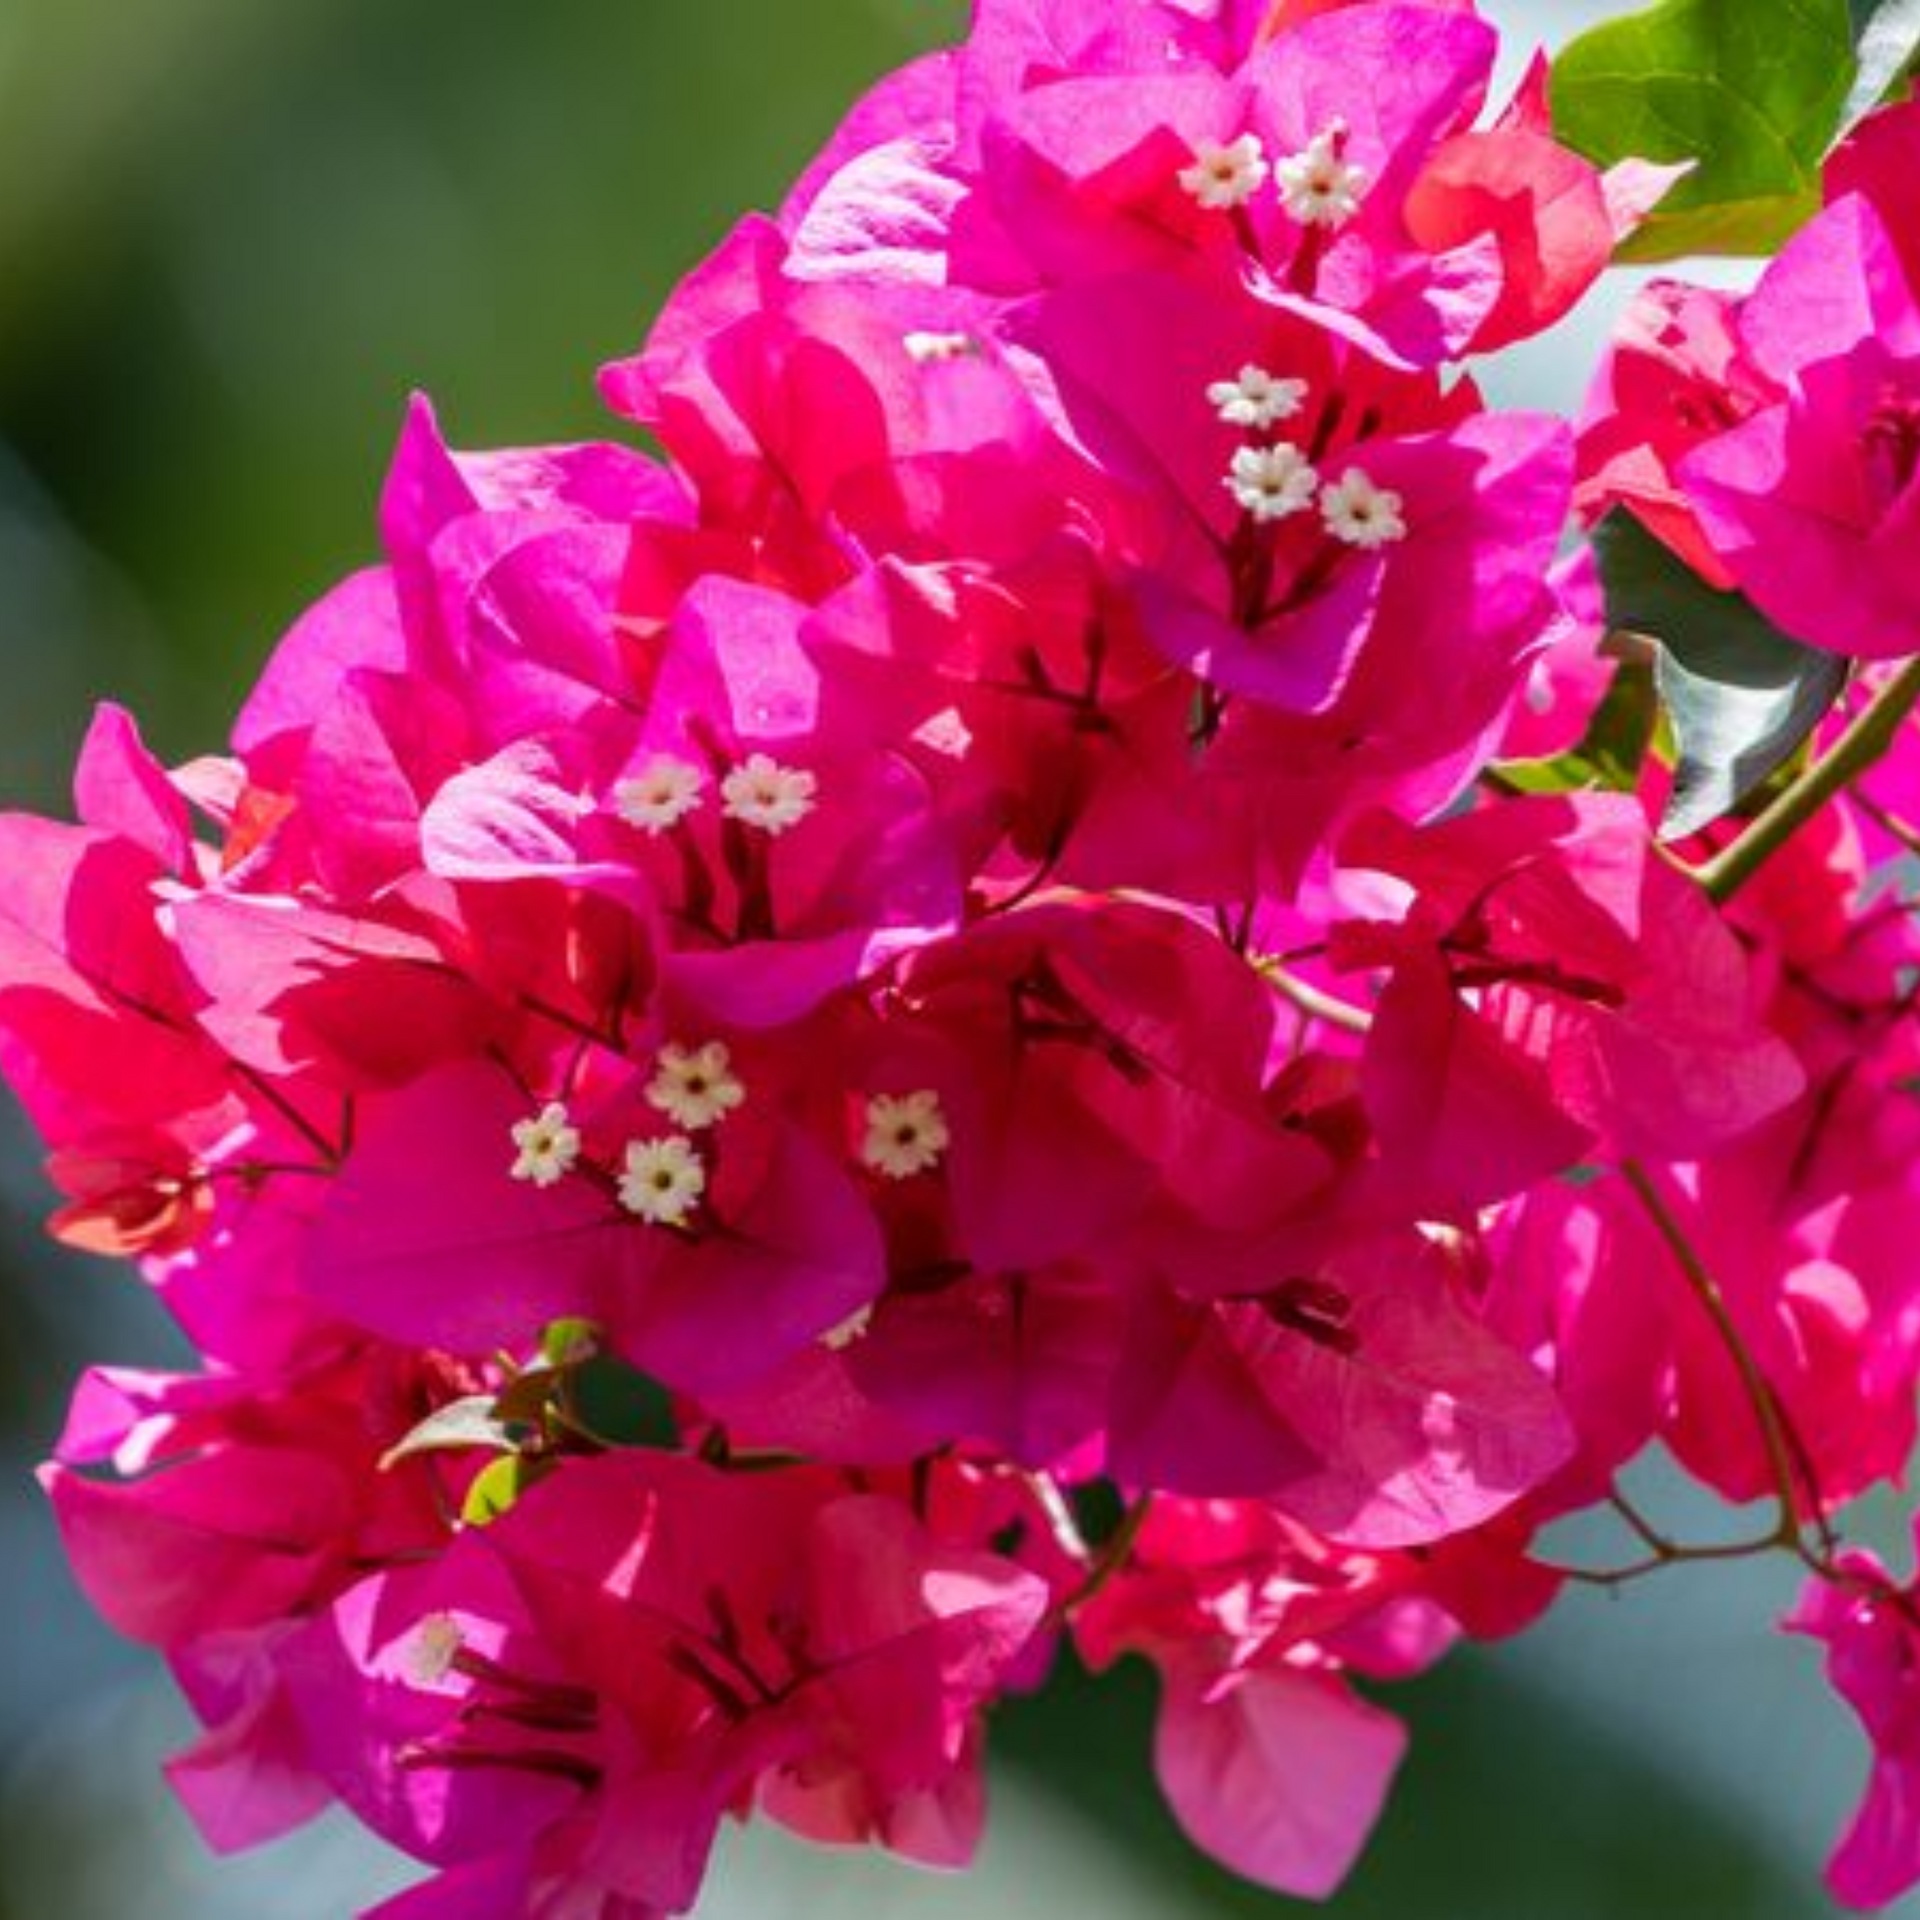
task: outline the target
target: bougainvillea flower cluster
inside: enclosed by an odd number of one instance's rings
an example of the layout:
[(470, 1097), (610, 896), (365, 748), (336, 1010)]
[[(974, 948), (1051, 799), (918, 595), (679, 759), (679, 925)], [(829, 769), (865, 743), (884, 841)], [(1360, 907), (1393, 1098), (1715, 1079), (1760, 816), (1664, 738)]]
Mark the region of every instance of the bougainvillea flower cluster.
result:
[[(1832, 202), (1745, 301), (1662, 282), (1632, 310), (1582, 426), (1488, 407), (1469, 363), (1561, 319), (1682, 169), (1593, 166), (1553, 138), (1543, 68), (1492, 104), (1493, 32), (1466, 4), (982, 0), (968, 44), (908, 67), (861, 103), (776, 217), (747, 220), (601, 385), (658, 456), (614, 444), (458, 454), (417, 402), (380, 504), (384, 562), (334, 588), (283, 640), (221, 754), (166, 768), (111, 706), (85, 740), (74, 824), (0, 820), (0, 1064), (47, 1139), (63, 1240), (134, 1260), (205, 1358), (195, 1375), (89, 1374), (45, 1482), (81, 1583), (115, 1626), (162, 1651), (206, 1731), (169, 1777), (214, 1847), (257, 1844), (338, 1803), (431, 1871), (383, 1920), (646, 1919), (690, 1911), (728, 1818), (957, 1866), (981, 1834), (990, 1710), (1067, 1662), (1151, 1661), (1164, 1683), (1154, 1764), (1196, 1843), (1269, 1888), (1328, 1895), (1377, 1818), (1408, 1735), (1377, 1695), (1468, 1637), (1518, 1632), (1566, 1588), (1702, 1556), (1646, 1519), (1619, 1477), (1652, 1446), (1730, 1501), (1770, 1500), (1813, 1582), (1791, 1626), (1818, 1638), (1880, 1756), (1834, 1887), (1871, 1902), (1920, 1877), (1912, 1592), (1834, 1531), (1837, 1504), (1904, 1469), (1920, 1372), (1918, 945), (1900, 868), (1915, 749), (1883, 726), (1920, 639), (1920, 229), (1913, 109), (1890, 110), (1834, 162)], [(1640, 667), (1596, 650), (1592, 583), (1560, 559), (1574, 510), (1619, 510), (1799, 640), (1863, 663), (1821, 739), (1845, 755), (1868, 708), (1878, 764), (1719, 885), (1766, 819), (1658, 844), (1659, 756), (1607, 790), (1539, 782)], [(1543, 1530), (1579, 1510), (1612, 1509), (1641, 1565), (1565, 1565)]]

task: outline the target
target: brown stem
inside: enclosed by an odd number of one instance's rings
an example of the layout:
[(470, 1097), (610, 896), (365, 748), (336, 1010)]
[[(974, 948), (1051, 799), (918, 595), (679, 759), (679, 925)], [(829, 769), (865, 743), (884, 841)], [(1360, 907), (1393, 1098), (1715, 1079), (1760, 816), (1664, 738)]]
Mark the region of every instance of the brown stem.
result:
[(1112, 1534), (1102, 1545), (1098, 1557), (1079, 1586), (1055, 1606), (1053, 1616), (1056, 1624), (1081, 1608), (1098, 1595), (1123, 1568), (1132, 1553), (1153, 1504), (1152, 1494), (1143, 1494), (1130, 1505)]
[[(1826, 1512), (1808, 1449), (1740, 1332), (1724, 1294), (1645, 1167), (1629, 1159), (1620, 1167), (1719, 1335), (1737, 1371), (1762, 1433), (1779, 1510), (1775, 1528), (1761, 1540), (1721, 1545), (1688, 1545), (1670, 1541), (1615, 1488), (1610, 1501), (1649, 1551), (1647, 1560), (1613, 1572), (1553, 1568), (1568, 1579), (1609, 1587), (1619, 1586), (1676, 1563), (1737, 1559), (1779, 1549), (1793, 1554), (1812, 1574), (1830, 1584), (1891, 1604), (1920, 1629), (1920, 1606), (1912, 1595), (1886, 1579), (1840, 1565), (1840, 1541)], [(1818, 1538), (1809, 1544), (1804, 1528), (1812, 1525)]]
[(1646, 1168), (1634, 1160), (1623, 1161), (1621, 1171), (1678, 1265), (1696, 1299), (1709, 1316), (1736, 1371), (1759, 1426), (1781, 1512), (1777, 1533), (1779, 1545), (1790, 1546), (1800, 1539), (1801, 1498), (1793, 1450), (1778, 1399), (1742, 1336), (1721, 1288), (1707, 1268)]
[(1662, 1541), (1641, 1560), (1620, 1568), (1600, 1570), (1538, 1562), (1544, 1569), (1574, 1583), (1612, 1589), (1627, 1585), (1676, 1565), (1740, 1560), (1778, 1551), (1781, 1543), (1773, 1532), (1756, 1540), (1724, 1543), (1690, 1544)]

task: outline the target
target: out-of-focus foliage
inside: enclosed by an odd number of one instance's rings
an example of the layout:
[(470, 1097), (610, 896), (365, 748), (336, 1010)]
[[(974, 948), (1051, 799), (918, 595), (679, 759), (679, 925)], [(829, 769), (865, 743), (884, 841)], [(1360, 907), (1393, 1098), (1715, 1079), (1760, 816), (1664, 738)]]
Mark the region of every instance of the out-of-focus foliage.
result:
[(1555, 70), (1553, 115), (1560, 136), (1595, 160), (1611, 163), (1633, 156), (1697, 165), (1623, 251), (1632, 260), (1668, 260), (1691, 254), (1771, 254), (1819, 205), (1820, 164), (1849, 112), (1872, 105), (1910, 58), (1920, 25), (1910, 4), (1831, 0), (1660, 0), (1659, 5), (1606, 20), (1573, 43)]
[[(162, 639), (135, 687), (168, 746), (198, 744), (301, 598), (370, 551), (373, 490), (410, 385), (433, 390), (453, 437), (467, 444), (577, 436), (602, 429), (592, 370), (634, 343), (668, 287), (748, 208), (766, 202), (866, 80), (954, 26), (958, 9), (939, 0), (721, 0), (697, 12), (659, 4), (422, 0), (401, 8), (365, 0), (181, 0), (132, 8), (113, 0), (8, 0), (0, 20), (0, 429), (78, 533), (132, 579), (145, 625)], [(33, 645), (6, 608), (8, 656)]]

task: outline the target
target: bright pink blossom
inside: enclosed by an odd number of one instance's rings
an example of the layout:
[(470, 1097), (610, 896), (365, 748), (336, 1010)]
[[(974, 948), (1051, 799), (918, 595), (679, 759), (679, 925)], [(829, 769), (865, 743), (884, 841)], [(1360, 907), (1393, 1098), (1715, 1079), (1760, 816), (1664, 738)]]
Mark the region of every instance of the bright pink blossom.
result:
[(1786, 397), (1690, 453), (1679, 470), (1711, 542), (1744, 592), (1792, 635), (1834, 651), (1874, 658), (1910, 654), (1920, 631), (1920, 571), (1914, 563), (1916, 515), (1920, 515), (1920, 306), (1885, 227), (1868, 202), (1854, 197), (1837, 203), (1790, 243), (1740, 312), (1739, 329), (1747, 354)]
[(1731, 589), (1735, 578), (1699, 522), (1697, 503), (1675, 470), (1688, 454), (1777, 398), (1776, 384), (1751, 362), (1737, 332), (1738, 301), (1728, 293), (1658, 280), (1639, 292), (1624, 314), (1589, 395), (1578, 444), (1580, 476), (1575, 500), (1586, 518), (1596, 520), (1611, 508), (1623, 506), (1716, 588)]
[(1403, 921), (1339, 928), (1334, 952), (1346, 967), (1384, 966), (1391, 970), (1366, 1051), (1365, 1081), (1370, 1109), (1398, 1173), (1437, 1203), (1474, 1205), (1512, 1193), (1597, 1151), (1674, 1157), (1739, 1136), (1796, 1097), (1805, 1080), (1789, 1049), (1763, 1028), (1744, 956), (1699, 891), (1652, 850), (1637, 801), (1609, 796), (1516, 802), (1414, 833), (1382, 818), (1348, 838), (1346, 860), (1405, 878), (1414, 894)]
[(1782, 1624), (1825, 1643), (1828, 1681), (1855, 1712), (1873, 1747), (1873, 1766), (1865, 1797), (1828, 1865), (1827, 1884), (1837, 1899), (1855, 1908), (1878, 1908), (1896, 1900), (1920, 1881), (1920, 1834), (1910, 1812), (1920, 1780), (1920, 1625), (1914, 1614), (1914, 1589), (1897, 1587), (1874, 1555), (1856, 1550), (1840, 1562), (1846, 1584), (1811, 1581), (1798, 1608)]
[(1570, 1437), (1555, 1398), (1529, 1364), (1476, 1322), (1447, 1249), (1421, 1234), (1374, 1238), (1260, 1294), (1201, 1306), (1150, 1291), (1138, 1303), (1122, 1368), (1112, 1441), (1114, 1469), (1127, 1481), (1188, 1493), (1262, 1497), (1333, 1541), (1364, 1547), (1413, 1545), (1448, 1537), (1488, 1519), (1552, 1474), (1566, 1457)]
[[(1143, 267), (1165, 276), (1246, 270), (1261, 296), (1279, 305), (1318, 303), (1354, 319), (1396, 354), (1429, 365), (1471, 346), (1483, 351), (1549, 324), (1577, 300), (1672, 177), (1631, 167), (1605, 179), (1547, 132), (1537, 75), (1495, 126), (1475, 132), (1495, 53), (1492, 30), (1465, 6), (1383, 5), (1189, 8), (1166, 1), (1118, 16), (1100, 5), (985, 5), (965, 52), (914, 66), (869, 97), (790, 199), (782, 217), (805, 277), (959, 284), (1001, 293)], [(1274, 163), (1320, 152), (1356, 170), (1334, 225), (1307, 218), (1279, 175), (1251, 180), (1233, 219), (1182, 189), (1180, 173), (1200, 155), (1249, 136)]]
[(1041, 1624), (1046, 1587), (996, 1555), (939, 1544), (893, 1503), (850, 1492), (818, 1471), (730, 1477), (691, 1461), (613, 1459), (571, 1466), (430, 1572), (381, 1576), (350, 1593), (290, 1659), (296, 1705), (321, 1766), (370, 1821), (440, 1866), (532, 1851), (538, 1874), (673, 1913), (691, 1908), (720, 1818), (758, 1800), (776, 1817), (822, 1839), (874, 1839), (948, 1865), (965, 1859), (978, 1825), (973, 1715)]

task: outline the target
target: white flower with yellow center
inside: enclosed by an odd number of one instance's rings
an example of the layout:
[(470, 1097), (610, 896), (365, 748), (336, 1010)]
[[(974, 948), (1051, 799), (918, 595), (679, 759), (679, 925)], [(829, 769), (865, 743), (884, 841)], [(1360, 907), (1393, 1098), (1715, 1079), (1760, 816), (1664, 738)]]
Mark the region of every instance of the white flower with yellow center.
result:
[(406, 1678), (419, 1688), (430, 1689), (442, 1685), (452, 1672), (464, 1643), (461, 1629), (451, 1615), (442, 1612), (428, 1615), (420, 1621), (402, 1660)]
[(657, 1139), (630, 1142), (626, 1148), (624, 1170), (619, 1183), (619, 1199), (625, 1209), (650, 1225), (682, 1227), (706, 1191), (706, 1171), (690, 1140), (679, 1134)]
[(656, 836), (676, 826), (702, 804), (706, 777), (698, 766), (669, 754), (655, 754), (637, 774), (616, 784), (613, 797), (616, 813), (629, 825)]
[(755, 753), (727, 774), (721, 786), (725, 814), (730, 818), (776, 837), (800, 823), (814, 810), (818, 783), (811, 771), (783, 766), (764, 753)]
[(902, 344), (909, 358), (918, 365), (938, 364), (973, 356), (978, 350), (978, 344), (971, 334), (960, 332), (917, 331), (909, 331), (903, 338)]
[(1179, 185), (1205, 209), (1230, 210), (1248, 203), (1267, 180), (1270, 170), (1260, 138), (1249, 132), (1224, 145), (1203, 141), (1196, 146), (1194, 162), (1178, 174)]
[(901, 1095), (875, 1095), (866, 1103), (866, 1128), (860, 1156), (866, 1167), (894, 1181), (909, 1179), (936, 1167), (950, 1144), (951, 1135), (936, 1092), (923, 1090)]
[(1216, 382), (1209, 386), (1206, 395), (1224, 424), (1262, 430), (1293, 418), (1302, 410), (1308, 391), (1307, 383), (1297, 379), (1278, 378), (1257, 364), (1247, 364), (1234, 379)]
[(544, 1189), (556, 1185), (577, 1163), (582, 1145), (580, 1133), (572, 1126), (566, 1105), (552, 1101), (537, 1114), (512, 1124), (511, 1137), (518, 1154), (511, 1167), (512, 1178)]
[(1276, 522), (1301, 513), (1311, 506), (1318, 483), (1318, 474), (1300, 449), (1289, 442), (1267, 447), (1243, 447), (1236, 452), (1223, 482), (1240, 506), (1258, 523)]
[(744, 1102), (746, 1091), (744, 1084), (732, 1071), (729, 1049), (723, 1042), (712, 1041), (692, 1049), (669, 1042), (656, 1055), (656, 1073), (644, 1091), (648, 1102), (683, 1128), (695, 1131), (713, 1126)]
[(1403, 498), (1396, 492), (1376, 486), (1364, 471), (1353, 467), (1321, 493), (1321, 510), (1330, 533), (1346, 544), (1364, 550), (1373, 550), (1404, 540), (1408, 530), (1403, 511)]
[(1367, 171), (1341, 157), (1347, 129), (1338, 122), (1313, 138), (1303, 151), (1277, 161), (1273, 172), (1285, 211), (1304, 226), (1338, 229), (1357, 215), (1371, 180)]

